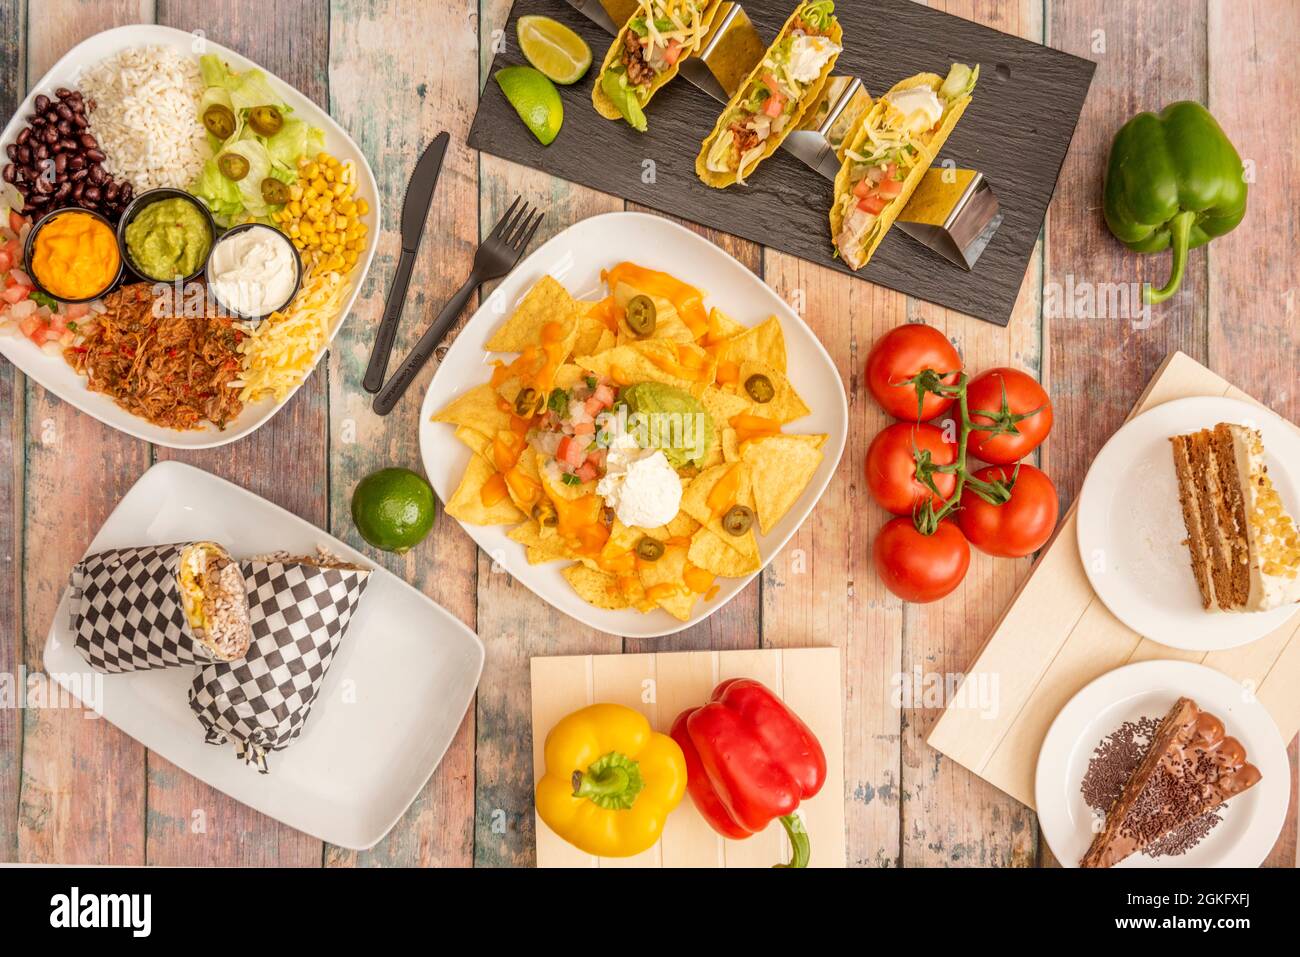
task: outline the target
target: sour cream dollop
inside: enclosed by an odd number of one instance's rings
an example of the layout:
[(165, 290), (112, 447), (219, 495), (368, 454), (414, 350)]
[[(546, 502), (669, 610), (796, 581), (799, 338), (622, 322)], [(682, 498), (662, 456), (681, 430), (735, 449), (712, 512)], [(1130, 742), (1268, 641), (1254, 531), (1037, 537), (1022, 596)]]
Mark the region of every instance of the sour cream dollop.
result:
[(895, 108), (907, 117), (906, 129), (915, 134), (919, 134), (933, 127), (942, 116), (943, 106), (932, 88), (922, 86), (905, 89), (895, 93), (888, 94), (885, 98)]
[(223, 305), (247, 317), (263, 317), (285, 306), (292, 295), (298, 279), (297, 264), (288, 239), (276, 229), (258, 224), (250, 228), (229, 234), (218, 241), (212, 252), (207, 268), (207, 277), (213, 292)]
[(789, 57), (789, 76), (798, 83), (809, 83), (818, 79), (824, 66), (829, 59), (840, 51), (840, 47), (826, 37), (819, 36), (799, 35), (792, 42)]
[(603, 497), (624, 525), (645, 528), (661, 526), (672, 520), (679, 512), (682, 493), (681, 480), (661, 450), (641, 449), (631, 435), (625, 432), (616, 436), (610, 445), (606, 461), (606, 473), (597, 486), (597, 494)]

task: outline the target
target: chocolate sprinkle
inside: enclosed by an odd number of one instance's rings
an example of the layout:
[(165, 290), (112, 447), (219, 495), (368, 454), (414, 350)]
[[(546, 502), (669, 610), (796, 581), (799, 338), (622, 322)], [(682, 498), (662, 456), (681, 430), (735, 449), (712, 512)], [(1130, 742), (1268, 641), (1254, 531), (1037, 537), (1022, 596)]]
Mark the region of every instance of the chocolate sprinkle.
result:
[[(1126, 783), (1149, 749), (1161, 721), (1160, 717), (1144, 717), (1136, 721), (1126, 722), (1099, 743), (1089, 763), (1081, 785), (1081, 791), (1085, 801), (1097, 815), (1098, 827), (1111, 806), (1119, 797)], [(1148, 857), (1177, 856), (1184, 854), (1200, 843), (1222, 819), (1216, 812), (1210, 811), (1151, 843), (1143, 851)]]

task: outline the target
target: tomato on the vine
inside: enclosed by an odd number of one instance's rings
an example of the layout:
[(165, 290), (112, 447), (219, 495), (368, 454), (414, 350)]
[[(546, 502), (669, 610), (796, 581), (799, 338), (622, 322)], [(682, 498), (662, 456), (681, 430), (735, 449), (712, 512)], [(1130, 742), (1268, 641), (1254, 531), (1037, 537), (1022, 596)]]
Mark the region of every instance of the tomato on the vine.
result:
[(884, 409), (895, 418), (913, 422), (928, 420), (947, 412), (954, 402), (954, 397), (926, 393), (921, 404), (919, 417), (916, 387), (909, 379), (928, 369), (936, 373), (935, 381), (950, 386), (956, 383), (962, 365), (958, 353), (942, 332), (930, 326), (914, 323), (898, 326), (879, 339), (874, 345), (866, 360), (865, 377), (868, 389)]
[[(967, 405), (972, 423), (977, 426), (997, 425), (1002, 433), (973, 429), (968, 440), (968, 452), (986, 462), (1002, 465), (1010, 465), (1020, 460), (1039, 446), (1050, 432), (1053, 422), (1052, 406), (1048, 395), (1039, 383), (1026, 373), (1010, 368), (994, 368), (981, 373), (970, 381), (967, 387)], [(994, 414), (980, 416), (981, 411)]]
[(1059, 500), (1053, 483), (1047, 475), (1035, 467), (1021, 463), (1017, 469), (1007, 466), (989, 466), (972, 473), (976, 482), (1004, 482), (1010, 484), (1010, 499), (997, 506), (985, 500), (967, 484), (963, 490), (956, 518), (962, 532), (972, 545), (989, 554), (1000, 557), (1021, 557), (1035, 552), (1047, 542), (1056, 526), (1059, 513)]
[(919, 505), (932, 500), (936, 509), (955, 491), (957, 480), (955, 473), (929, 472), (931, 478), (940, 494), (936, 496), (933, 490), (918, 480), (915, 453), (921, 452), (924, 461), (939, 466), (949, 466), (957, 460), (958, 446), (947, 439), (943, 430), (933, 425), (899, 422), (884, 428), (873, 440), (868, 450), (865, 463), (866, 481), (873, 498), (888, 511), (896, 515), (909, 515)]
[(876, 568), (884, 584), (891, 592), (905, 601), (922, 603), (938, 600), (954, 590), (966, 574), (970, 561), (969, 545), (956, 525), (948, 520), (940, 521), (933, 534), (925, 535), (918, 531), (910, 518), (900, 517), (891, 520), (882, 528), (874, 543), (873, 554)]

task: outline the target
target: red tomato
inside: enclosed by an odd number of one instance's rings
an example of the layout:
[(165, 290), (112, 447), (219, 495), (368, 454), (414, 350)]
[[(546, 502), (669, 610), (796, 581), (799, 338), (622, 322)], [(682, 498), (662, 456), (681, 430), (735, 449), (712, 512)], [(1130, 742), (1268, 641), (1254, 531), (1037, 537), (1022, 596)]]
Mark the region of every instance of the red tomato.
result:
[(870, 182), (865, 178), (858, 181), (852, 191), (854, 196), (859, 199), (864, 199), (871, 191), (872, 187)]
[(914, 526), (910, 518), (900, 517), (891, 520), (882, 528), (875, 541), (873, 551), (876, 570), (889, 591), (906, 601), (921, 603), (935, 601), (952, 592), (963, 579), (970, 564), (970, 548), (957, 526), (949, 520), (941, 521), (933, 535), (922, 535)]
[(915, 470), (914, 448), (929, 452), (936, 465), (951, 465), (957, 458), (957, 446), (946, 439), (943, 430), (933, 425), (898, 422), (887, 427), (874, 438), (867, 452), (865, 470), (868, 487), (875, 500), (888, 511), (896, 515), (911, 515), (915, 507), (933, 499), (936, 508), (955, 491), (956, 475), (935, 473), (933, 479), (943, 498), (936, 497), (933, 491), (916, 479)]
[(9, 212), (9, 227), (15, 234), (20, 233), (23, 227), (27, 222), (21, 214), (16, 211), (11, 209)]
[(961, 530), (972, 545), (987, 553), (999, 557), (1021, 557), (1035, 552), (1047, 542), (1056, 526), (1059, 513), (1059, 501), (1054, 485), (1046, 474), (1033, 466), (1021, 464), (1018, 471), (1011, 467), (989, 466), (975, 472), (972, 477), (981, 481), (1009, 479), (1015, 473), (1010, 500), (1000, 505), (991, 505), (968, 487), (963, 492), (957, 518)]
[(672, 39), (664, 50), (664, 59), (669, 66), (674, 65), (678, 60), (682, 46), (681, 42), (676, 39)]
[(12, 260), (8, 252), (4, 249), (0, 247), (0, 273), (7, 272), (13, 264)]
[(886, 178), (881, 182), (877, 188), (877, 193), (885, 199), (891, 200), (901, 195), (903, 184), (900, 180), (890, 178)]
[(981, 373), (969, 382), (967, 390), (967, 407), (975, 424), (994, 424), (995, 418), (974, 414), (980, 410), (1002, 415), (1004, 386), (1008, 416), (1027, 415), (1013, 424), (1018, 433), (996, 435), (986, 431), (972, 431), (968, 443), (968, 452), (986, 462), (1002, 465), (1013, 464), (1037, 448), (1050, 432), (1053, 422), (1053, 411), (1048, 395), (1038, 382), (1026, 373), (1010, 368), (994, 368)]
[(873, 396), (891, 416), (908, 421), (926, 421), (944, 413), (952, 406), (954, 399), (927, 393), (918, 420), (916, 389), (907, 380), (923, 370), (930, 369), (940, 374), (945, 385), (954, 385), (962, 365), (957, 351), (939, 330), (920, 323), (897, 326), (875, 343), (866, 361), (865, 374), (868, 388)]
[(886, 207), (886, 201), (878, 195), (872, 194), (868, 194), (857, 203), (858, 208), (873, 215), (877, 215)]
[(17, 284), (7, 286), (0, 295), (6, 303), (15, 304), (22, 300), (26, 299), (31, 291), (31, 287)]

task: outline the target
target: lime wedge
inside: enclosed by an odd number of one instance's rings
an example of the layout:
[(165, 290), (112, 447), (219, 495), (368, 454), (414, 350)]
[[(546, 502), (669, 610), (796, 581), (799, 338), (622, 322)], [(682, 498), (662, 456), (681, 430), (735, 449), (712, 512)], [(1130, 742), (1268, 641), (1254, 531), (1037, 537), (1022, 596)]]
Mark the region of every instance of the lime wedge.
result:
[(577, 33), (555, 20), (541, 15), (527, 15), (520, 18), (517, 25), (517, 33), (522, 51), (529, 62), (555, 83), (569, 85), (581, 79), (591, 64), (592, 52), (584, 40)]
[(505, 96), (537, 139), (544, 145), (550, 144), (559, 132), (563, 121), (563, 107), (557, 90), (550, 80), (536, 68), (521, 66), (511, 66), (497, 71), (495, 78)]

